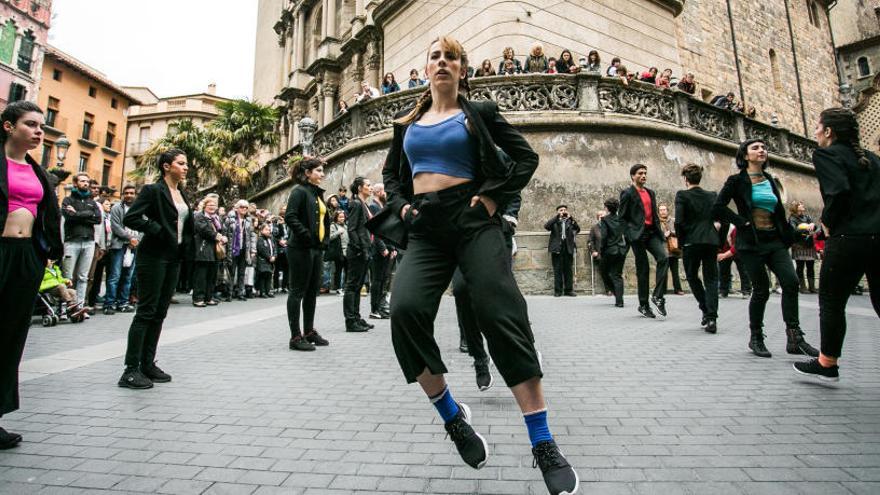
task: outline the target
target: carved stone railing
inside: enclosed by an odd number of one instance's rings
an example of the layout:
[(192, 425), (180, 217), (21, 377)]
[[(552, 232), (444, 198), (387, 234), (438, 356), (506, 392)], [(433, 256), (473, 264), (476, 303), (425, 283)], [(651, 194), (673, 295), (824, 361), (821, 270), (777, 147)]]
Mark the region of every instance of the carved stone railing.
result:
[[(606, 78), (594, 73), (583, 73), (578, 75), (560, 74), (556, 75), (534, 74), (477, 78), (471, 80), (470, 99), (495, 101), (504, 113), (528, 112), (561, 113), (578, 116), (619, 116), (654, 122), (661, 130), (664, 125), (679, 129), (690, 129), (710, 138), (735, 144), (751, 138), (764, 139), (773, 154), (804, 163), (810, 162), (815, 142), (780, 128), (747, 118), (739, 113), (716, 107), (679, 91), (660, 88), (636, 81), (624, 86), (619, 79)], [(320, 156), (331, 156), (344, 149), (351, 143), (384, 132), (390, 128), (395, 114), (413, 106), (425, 88), (415, 88), (372, 99), (361, 104), (352, 105), (347, 113), (335, 119), (317, 131), (314, 138), (313, 148)], [(287, 162), (289, 157), (299, 152), (298, 145), (271, 161), (254, 175), (249, 192), (254, 194), (287, 179)]]

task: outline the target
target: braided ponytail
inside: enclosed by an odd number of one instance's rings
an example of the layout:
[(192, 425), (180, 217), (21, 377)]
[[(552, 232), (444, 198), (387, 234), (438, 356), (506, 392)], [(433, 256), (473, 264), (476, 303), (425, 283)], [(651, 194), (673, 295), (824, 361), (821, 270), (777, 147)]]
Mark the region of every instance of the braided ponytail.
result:
[(394, 121), (395, 124), (407, 125), (417, 120), (430, 108), (432, 101), (431, 89), (428, 89), (421, 94), (417, 100), (413, 109), (406, 115)]
[[(459, 91), (465, 95), (469, 95), (470, 87), (469, 80), (467, 75), (468, 63), (467, 53), (458, 41), (448, 36), (441, 36), (430, 43), (429, 47), (439, 42), (443, 50), (449, 50), (458, 57), (461, 63), (461, 69), (465, 71), (465, 78), (459, 81)], [(413, 109), (406, 115), (394, 121), (395, 124), (407, 125), (419, 119), (430, 107), (432, 103), (432, 96), (430, 86), (417, 100)]]
[(864, 169), (868, 168), (870, 164), (870, 160), (860, 144), (859, 125), (854, 113), (848, 109), (840, 107), (825, 109), (820, 115), (820, 122), (823, 127), (831, 129), (836, 140), (851, 147), (857, 156), (859, 165)]

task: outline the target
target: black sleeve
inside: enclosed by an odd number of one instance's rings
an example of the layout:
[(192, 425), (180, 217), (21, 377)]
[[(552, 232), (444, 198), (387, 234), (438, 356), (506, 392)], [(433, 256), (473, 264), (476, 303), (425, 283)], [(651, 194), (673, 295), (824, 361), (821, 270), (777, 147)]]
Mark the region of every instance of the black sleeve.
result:
[(298, 216), (300, 210), (305, 207), (305, 199), (306, 195), (300, 188), (295, 186), (290, 194), (284, 219), (289, 228), (299, 237), (307, 242), (311, 239), (310, 233), (308, 229), (300, 220)]
[(550, 231), (552, 232), (553, 226), (554, 223), (559, 219), (556, 215), (546, 222), (544, 226), (545, 230)]
[(738, 229), (746, 227), (751, 222), (734, 212), (727, 206), (732, 199), (736, 189), (736, 182), (739, 180), (737, 174), (729, 177), (722, 188), (719, 192), (712, 210), (713, 218), (736, 226)]
[(366, 216), (364, 209), (361, 203), (352, 201), (349, 206), (349, 217), (346, 223), (349, 235), (349, 240), (348, 249), (351, 250), (353, 248), (356, 253), (367, 253), (370, 244), (369, 237), (364, 238), (361, 231), (365, 230)]
[[(86, 203), (89, 207), (85, 209), (78, 210), (74, 213), (70, 213), (64, 207), (62, 210), (62, 214), (66, 221), (81, 224), (96, 224), (101, 223), (101, 212), (99, 206), (93, 201)], [(70, 206), (74, 206), (72, 198), (69, 196), (63, 199), (63, 207)]]
[(217, 233), (211, 224), (212, 222), (205, 214), (197, 214), (194, 218), (194, 229), (196, 235), (207, 240), (216, 240)]
[(572, 231), (574, 234), (578, 234), (581, 230), (579, 225), (576, 220), (572, 217), (571, 220), (572, 227)]
[(607, 245), (608, 231), (606, 222), (600, 219), (598, 227), (598, 246), (594, 246), (593, 250), (598, 251), (600, 254), (606, 250)]
[(851, 194), (851, 188), (848, 175), (844, 166), (835, 159), (833, 152), (819, 147), (813, 154), (813, 162), (824, 201), (824, 206), (821, 217), (822, 223), (829, 228), (833, 235), (835, 225), (839, 224), (840, 220), (847, 215), (850, 210)]
[(674, 232), (675, 232), (680, 241), (680, 246), (684, 245), (686, 234), (687, 205), (684, 196), (683, 191), (677, 191), (675, 198), (675, 211), (676, 215), (674, 225)]
[(159, 234), (162, 230), (161, 224), (155, 220), (150, 218), (146, 215), (147, 211), (152, 207), (156, 200), (156, 188), (153, 186), (147, 186), (142, 189), (129, 209), (123, 219), (123, 225), (133, 230), (146, 233), (155, 236)]
[(510, 157), (514, 163), (507, 177), (500, 182), (486, 180), (478, 194), (484, 194), (484, 192), (499, 205), (506, 204), (529, 183), (539, 164), (539, 156), (531, 147), (523, 136), (502, 116), (494, 102), (488, 102), (489, 107), (488, 113), (492, 115), (492, 119), (485, 122), (494, 143)]
[(257, 255), (267, 261), (269, 260), (270, 256), (268, 242), (272, 242), (271, 241), (261, 236), (257, 243)]
[(505, 206), (502, 215), (509, 216), (518, 219), (518, 215), (521, 207), (522, 201), (521, 193), (517, 192)]
[(402, 151), (403, 129), (402, 125), (393, 125), (393, 135), (390, 149), (386, 157), (382, 172), (383, 180), (388, 197), (388, 206), (395, 214), (399, 215), (402, 208), (412, 200), (402, 190), (400, 174), (400, 156)]

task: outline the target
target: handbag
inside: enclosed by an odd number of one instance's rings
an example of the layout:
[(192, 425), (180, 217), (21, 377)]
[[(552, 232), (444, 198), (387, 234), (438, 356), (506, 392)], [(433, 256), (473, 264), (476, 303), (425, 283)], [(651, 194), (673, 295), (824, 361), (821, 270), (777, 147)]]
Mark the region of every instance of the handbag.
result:
[(223, 261), (226, 257), (226, 249), (224, 244), (217, 242), (214, 249), (215, 251), (215, 256), (217, 261)]
[(682, 251), (679, 246), (678, 239), (675, 235), (670, 235), (666, 240), (669, 255), (678, 256), (682, 255)]

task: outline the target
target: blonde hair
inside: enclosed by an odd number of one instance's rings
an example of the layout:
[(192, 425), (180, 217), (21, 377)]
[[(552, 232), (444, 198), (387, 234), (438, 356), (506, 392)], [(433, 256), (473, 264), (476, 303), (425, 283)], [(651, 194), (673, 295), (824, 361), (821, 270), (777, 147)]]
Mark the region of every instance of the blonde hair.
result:
[(203, 198), (201, 202), (203, 205), (209, 203), (207, 202), (212, 202), (219, 206), (219, 195), (218, 195), (214, 193), (209, 193)]
[[(468, 61), (466, 53), (460, 42), (449, 36), (440, 36), (429, 44), (428, 56), (430, 56), (430, 46), (439, 43), (442, 50), (451, 52), (455, 57), (460, 59), (462, 69), (465, 73), (465, 78), (459, 80), (459, 92), (463, 91), (466, 93), (469, 89), (469, 84), (467, 74)], [(429, 86), (418, 98), (413, 109), (406, 115), (394, 121), (395, 124), (407, 125), (415, 121), (429, 109), (432, 103), (432, 94)]]
[(532, 46), (530, 54), (533, 57), (539, 57), (543, 55), (543, 48), (542, 44), (538, 43), (536, 43)]

